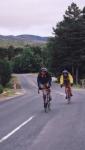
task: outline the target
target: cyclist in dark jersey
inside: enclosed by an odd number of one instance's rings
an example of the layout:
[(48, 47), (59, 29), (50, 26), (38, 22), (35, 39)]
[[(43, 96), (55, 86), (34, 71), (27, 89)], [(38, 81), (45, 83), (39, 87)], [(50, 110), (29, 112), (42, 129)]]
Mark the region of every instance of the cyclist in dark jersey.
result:
[[(38, 88), (39, 90), (43, 90), (41, 89), (45, 88), (49, 89), (50, 93), (52, 91), (50, 89), (52, 80), (51, 76), (46, 68), (41, 68), (37, 78)], [(51, 97), (51, 93), (50, 96), (50, 101), (52, 98)]]

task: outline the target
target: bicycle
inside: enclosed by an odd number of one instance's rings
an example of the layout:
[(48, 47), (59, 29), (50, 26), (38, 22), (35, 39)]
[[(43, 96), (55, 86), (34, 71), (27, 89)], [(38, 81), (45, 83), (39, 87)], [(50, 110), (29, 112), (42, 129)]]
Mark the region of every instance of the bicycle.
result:
[(67, 93), (66, 91), (66, 95), (68, 103), (68, 105), (71, 101), (71, 94), (70, 87), (68, 85), (66, 88)]
[[(50, 105), (51, 107), (50, 99), (51, 101), (50, 94), (50, 88), (43, 88), (41, 89), (43, 93), (44, 108), (45, 112), (47, 112), (51, 110)], [(38, 92), (39, 94), (39, 91)]]

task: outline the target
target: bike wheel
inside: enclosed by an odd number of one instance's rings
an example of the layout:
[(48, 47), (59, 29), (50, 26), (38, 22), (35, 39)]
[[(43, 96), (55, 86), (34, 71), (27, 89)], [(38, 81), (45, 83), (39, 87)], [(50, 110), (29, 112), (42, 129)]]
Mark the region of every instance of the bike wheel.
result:
[(71, 96), (69, 95), (68, 94), (67, 101), (68, 99), (68, 104), (70, 104), (71, 100)]
[(69, 105), (71, 101), (71, 97), (70, 90), (68, 87), (67, 94), (67, 99)]
[(44, 109), (46, 113), (47, 111), (47, 105), (49, 104), (45, 103), (44, 104)]
[(46, 113), (47, 111), (48, 104), (47, 101), (47, 97), (45, 97), (44, 100), (44, 109)]
[(52, 110), (51, 109), (50, 97), (48, 97), (48, 110)]

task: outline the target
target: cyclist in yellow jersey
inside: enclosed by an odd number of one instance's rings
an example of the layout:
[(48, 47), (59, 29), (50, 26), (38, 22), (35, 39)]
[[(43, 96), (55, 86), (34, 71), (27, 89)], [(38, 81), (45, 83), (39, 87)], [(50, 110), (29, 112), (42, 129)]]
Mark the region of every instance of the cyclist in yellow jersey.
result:
[(65, 69), (62, 73), (62, 75), (60, 77), (60, 81), (61, 89), (64, 85), (65, 87), (66, 98), (67, 100), (67, 89), (69, 86), (70, 92), (70, 96), (74, 95), (72, 93), (71, 85), (72, 87), (73, 83), (73, 78), (71, 74), (66, 70)]

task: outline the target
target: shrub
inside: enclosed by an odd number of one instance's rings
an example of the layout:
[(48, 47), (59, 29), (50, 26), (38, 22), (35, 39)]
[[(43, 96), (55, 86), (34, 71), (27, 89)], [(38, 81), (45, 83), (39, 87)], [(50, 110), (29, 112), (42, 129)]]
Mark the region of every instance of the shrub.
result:
[(0, 94), (3, 93), (3, 87), (0, 83)]
[(11, 76), (11, 67), (10, 63), (6, 60), (0, 60), (0, 85), (1, 83), (4, 87), (9, 81)]

